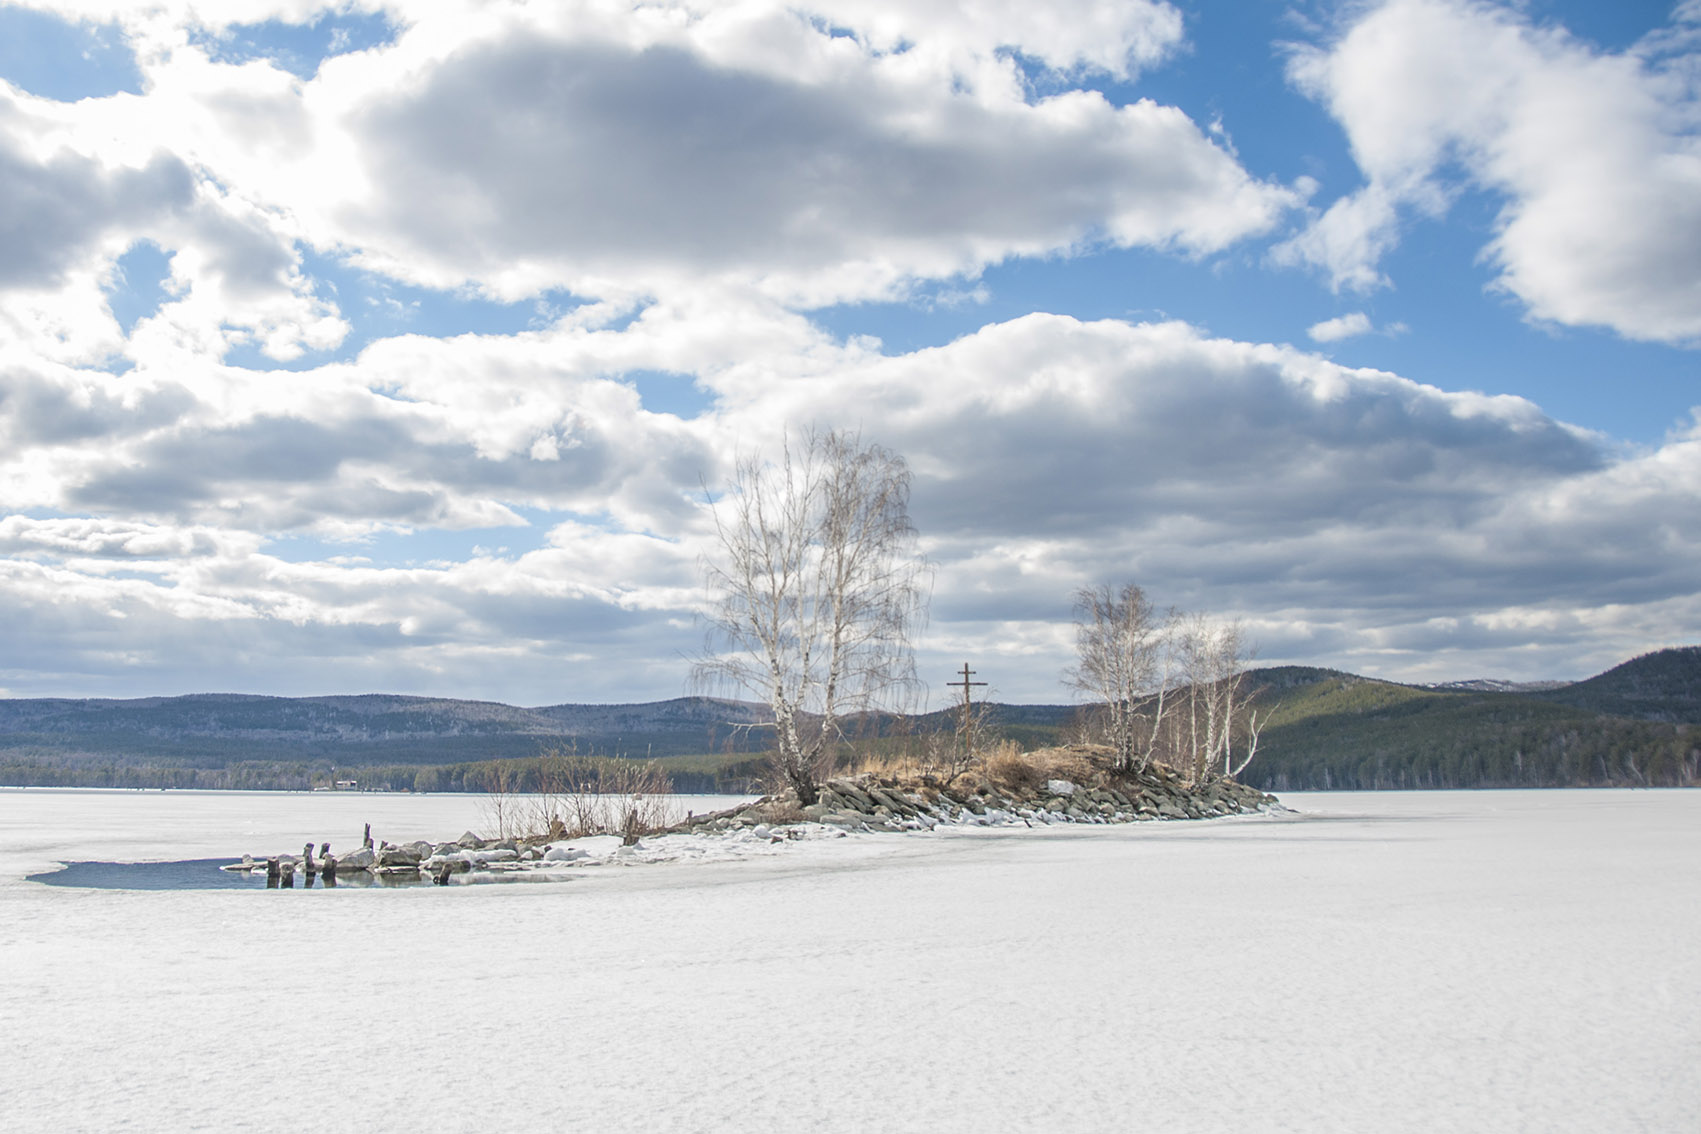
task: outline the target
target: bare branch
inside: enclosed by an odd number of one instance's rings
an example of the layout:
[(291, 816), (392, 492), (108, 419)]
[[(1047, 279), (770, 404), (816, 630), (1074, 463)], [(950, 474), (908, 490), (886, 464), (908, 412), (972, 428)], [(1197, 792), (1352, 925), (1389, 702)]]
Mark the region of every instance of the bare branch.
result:
[(1166, 709), (1170, 671), (1170, 642), (1175, 613), (1156, 611), (1139, 586), (1127, 585), (1115, 592), (1108, 584), (1080, 590), (1076, 597), (1078, 664), (1066, 673), (1065, 681), (1071, 688), (1098, 701), (1102, 732), (1116, 754), (1117, 766), (1123, 770), (1142, 770), (1150, 763), (1158, 743)]
[(774, 717), (776, 770), (806, 804), (815, 802), (817, 779), (829, 772), (847, 715), (874, 708), (881, 697), (916, 680), (910, 640), (925, 618), (929, 569), (916, 550), (917, 535), (908, 515), (910, 475), (902, 457), (853, 434), (809, 431), (785, 445), (776, 463), (747, 457), (738, 461), (733, 492), (713, 506), (720, 556), (704, 566), (704, 579), (713, 598), (706, 647), (693, 669), (697, 683), (734, 689), (768, 703)]

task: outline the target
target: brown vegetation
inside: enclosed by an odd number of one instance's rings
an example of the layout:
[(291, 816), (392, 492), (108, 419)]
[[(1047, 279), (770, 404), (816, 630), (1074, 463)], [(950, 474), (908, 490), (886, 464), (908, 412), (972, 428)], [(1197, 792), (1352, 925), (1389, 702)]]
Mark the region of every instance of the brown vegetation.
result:
[(485, 803), (486, 820), (500, 838), (528, 838), (550, 840), (618, 834), (628, 843), (671, 826), (678, 820), (669, 775), (652, 762), (591, 760), (559, 749), (542, 755), (537, 775), (538, 791), (523, 793), (512, 785), (500, 785)]

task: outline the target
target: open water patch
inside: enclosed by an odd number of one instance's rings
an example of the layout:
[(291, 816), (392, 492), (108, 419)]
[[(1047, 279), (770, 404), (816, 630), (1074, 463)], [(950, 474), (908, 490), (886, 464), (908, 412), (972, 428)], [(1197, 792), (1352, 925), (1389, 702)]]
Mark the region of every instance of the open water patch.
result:
[[(244, 874), (219, 869), (231, 860), (225, 859), (201, 859), (180, 861), (131, 863), (94, 861), (65, 862), (62, 869), (29, 875), (28, 880), (54, 886), (125, 890), (172, 890), (255, 889), (255, 880)], [(258, 888), (264, 888), (265, 878), (261, 876)]]

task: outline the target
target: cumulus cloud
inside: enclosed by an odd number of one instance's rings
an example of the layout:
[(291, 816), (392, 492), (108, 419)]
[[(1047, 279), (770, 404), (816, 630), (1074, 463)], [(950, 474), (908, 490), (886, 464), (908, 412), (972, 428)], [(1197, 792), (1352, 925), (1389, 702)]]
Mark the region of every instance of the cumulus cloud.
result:
[(194, 193), (190, 171), (178, 158), (158, 153), (141, 168), (109, 167), (76, 153), (58, 152), (39, 159), (26, 154), (4, 131), (7, 115), (0, 107), (0, 198), (8, 202), (0, 227), (0, 291), (59, 284), (107, 234), (148, 223), (187, 208)]
[[(160, 521), (214, 524), (251, 533), (303, 529), (343, 535), (381, 528), (474, 528), (522, 524), (514, 506), (603, 514), (633, 528), (665, 527), (693, 509), (689, 498), (720, 465), (705, 424), (647, 411), (623, 374), (633, 369), (680, 369), (680, 350), (695, 354), (697, 367), (739, 347), (735, 326), (696, 327), (708, 341), (693, 348), (665, 313), (657, 313), (622, 332), (564, 326), (520, 336), (437, 340), (411, 335), (376, 344), (357, 363), (335, 364), (268, 382), (245, 370), (208, 361), (142, 366), (123, 374), (35, 366), (0, 371), (0, 482), (13, 506), (99, 512)], [(780, 337), (800, 332), (786, 319)]]
[[(1085, 90), (1028, 102), (1019, 89), (961, 88), (948, 70), (927, 71), (787, 14), (757, 27), (724, 28), (707, 18), (686, 33), (636, 44), (517, 25), (424, 60), (411, 32), (381, 62), (327, 66), (312, 97), (339, 116), (359, 169), (322, 208), (330, 230), (376, 269), (440, 287), (474, 281), (510, 298), (557, 285), (596, 295), (613, 286), (656, 288), (671, 278), (725, 277), (805, 305), (886, 294), (909, 279), (971, 273), (1006, 256), (1064, 250), (1095, 241), (1207, 254), (1270, 227), (1296, 199), (1291, 191), (1255, 180), (1181, 112), (1146, 101), (1120, 108)], [(773, 50), (762, 37), (777, 38), (786, 69), (770, 66)], [(460, 219), (451, 229), (437, 222), (446, 208)]]
[[(316, 20), (348, 6), (278, 0), (215, 6), (88, 3), (54, 7), (61, 16), (118, 23), (136, 51), (145, 91), (64, 104), (13, 93), (0, 113), (0, 182), (19, 203), (0, 285), (38, 289), (6, 312), (43, 355), (79, 363), (141, 351), (221, 354), (245, 345), (280, 361), (336, 347), (350, 328), (334, 299), (301, 271), (304, 246), (416, 286), (476, 289), (508, 301), (560, 290), (612, 301), (751, 289), (795, 307), (902, 294), (924, 281), (969, 275), (1008, 257), (1133, 245), (1204, 257), (1272, 228), (1299, 199), (1292, 190), (1255, 178), (1179, 110), (1145, 101), (1118, 107), (1087, 88), (1035, 97), (1023, 66), (1128, 79), (1181, 46), (1181, 17), (1169, 4), (1074, 0), (1041, 16), (1001, 0), (915, 4), (622, 4), (395, 7), (395, 41), (330, 58), (306, 80), (261, 59), (225, 59), (205, 40), (238, 24)], [(127, 344), (96, 296), (123, 250), (145, 239), (171, 257), (170, 301), (140, 335), (152, 345)]]
[[(200, 655), (182, 621), (222, 626), (259, 653), (359, 649), (314, 671), (318, 680), (367, 681), (408, 670), (410, 689), (501, 692), (510, 699), (551, 700), (536, 674), (591, 695), (666, 696), (680, 689), (680, 653), (695, 644), (696, 560), (712, 546), (700, 490), (719, 485), (727, 454), (769, 445), (783, 421), (849, 424), (907, 455), (916, 473), (914, 512), (940, 573), (924, 664), (984, 656), (1004, 695), (1047, 700), (1068, 653), (1068, 593), (1086, 581), (1137, 579), (1161, 601), (1247, 614), (1271, 658), (1325, 654), (1339, 664), (1412, 675), (1456, 653), (1516, 660), (1534, 641), (1633, 650), (1648, 627), (1689, 610), (1700, 584), (1701, 526), (1684, 503), (1701, 489), (1701, 434), (1687, 429), (1650, 452), (1623, 457), (1522, 399), (1446, 392), (1379, 371), (1345, 368), (1298, 349), (1212, 338), (1181, 323), (1135, 324), (1035, 315), (988, 327), (946, 346), (889, 357), (830, 342), (786, 315), (749, 337), (719, 340), (714, 312), (652, 312), (630, 325), (458, 341), (392, 340), (349, 363), (301, 376), (312, 413), (297, 419), (233, 398), (240, 415), (219, 420), (204, 403), (177, 428), (103, 438), (98, 460), (74, 437), (60, 446), (86, 473), (49, 478), (75, 495), (58, 506), (156, 520), (12, 520), (0, 526), (13, 608), (28, 607), (27, 640), (78, 665), (149, 626), (148, 655), (168, 669)], [(299, 521), (330, 537), (410, 525), (451, 527), (522, 523), (517, 509), (544, 508), (557, 517), (542, 548), (406, 568), (366, 564), (331, 549), (309, 562), (285, 562), (263, 543), (269, 533)], [(648, 412), (610, 370), (665, 360), (715, 391), (713, 411), (689, 422)], [(537, 459), (527, 393), (573, 406), (575, 426), (558, 429), (557, 460)], [(1590, 612), (1619, 611), (1620, 629)]]
[(1308, 336), (1316, 342), (1327, 343), (1370, 333), (1375, 329), (1368, 316), (1362, 312), (1354, 312), (1314, 324), (1308, 330)]
[[(0, 244), (0, 586), (14, 658), (0, 682), (15, 692), (143, 692), (219, 687), (283, 693), (387, 688), (533, 702), (678, 693), (699, 602), (696, 563), (713, 545), (703, 490), (723, 488), (733, 454), (768, 450), (787, 426), (853, 427), (908, 456), (916, 475), (914, 511), (940, 576), (923, 662), (944, 671), (976, 656), (1004, 696), (1050, 700), (1069, 649), (1068, 594), (1082, 582), (1139, 580), (1158, 601), (1244, 614), (1274, 660), (1299, 657), (1413, 674), (1450, 651), (1510, 660), (1544, 642), (1633, 653), (1658, 626), (1695, 624), (1701, 541), (1689, 504), (1701, 489), (1701, 440), (1692, 428), (1630, 455), (1518, 398), (1454, 393), (1288, 347), (1213, 337), (1189, 325), (1027, 314), (931, 348), (890, 355), (810, 322), (812, 304), (931, 290), (986, 298), (968, 277), (1004, 259), (1114, 246), (1204, 258), (1273, 230), (1300, 197), (1256, 176), (1180, 111), (1147, 101), (1120, 107), (1071, 81), (1088, 74), (1128, 80), (1186, 46), (1175, 8), (1150, 3), (866, 2), (394, 6), (395, 41), (328, 60), (308, 78), (207, 49), (205, 32), (270, 19), (306, 21), (331, 9), (307, 0), (134, 4), (79, 0), (58, 10), (122, 24), (139, 56), (144, 92), (59, 104), (0, 90), (0, 189), (20, 204)], [(1335, 46), (1295, 66), (1346, 122), (1369, 180), (1288, 247), (1365, 286), (1413, 210), (1445, 208), (1455, 169), (1509, 194), (1494, 254), (1508, 286), (1547, 319), (1563, 306), (1537, 286), (1571, 262), (1592, 281), (1560, 292), (1615, 313), (1641, 293), (1600, 267), (1586, 239), (1522, 241), (1571, 169), (1524, 138), (1542, 124), (1584, 129), (1534, 95), (1546, 75), (1567, 89), (1655, 90), (1666, 113), (1684, 110), (1655, 44), (1611, 58), (1487, 8), (1402, 0), (1364, 15)], [(334, 261), (399, 281), (511, 298), (568, 289), (587, 302), (516, 333), (379, 336), (334, 361), (314, 361), (350, 331), (331, 278), (311, 279), (307, 265)], [(1592, 230), (1646, 259), (1676, 297), (1636, 307), (1648, 327), (1679, 327), (1687, 230), (1668, 190), (1687, 176), (1680, 160), (1647, 182), (1643, 218), (1676, 234), (1659, 246), (1615, 203)], [(141, 240), (165, 254), (164, 299), (126, 335), (106, 306), (117, 258)], [(1493, 32), (1513, 74), (1461, 95), (1425, 52), (1438, 34)], [(633, 375), (675, 374), (709, 401), (690, 421), (646, 406)], [(1387, 71), (1416, 102), (1360, 92), (1356, 70), (1397, 58), (1399, 18), (1415, 21), (1412, 65)], [(1681, 122), (1663, 117), (1624, 145), (1681, 157)], [(1319, 343), (1379, 330), (1357, 312), (1312, 327)], [(299, 366), (266, 373), (232, 364), (238, 346)], [(1603, 101), (1634, 126), (1644, 103)], [(1617, 203), (1623, 183), (1583, 178)], [(415, 535), (404, 556), (377, 548)]]
[(1603, 52), (1557, 29), (1537, 25), (1519, 11), (1466, 0), (1389, 0), (1357, 15), (1333, 44), (1294, 55), (1290, 77), (1339, 119), (1366, 180), (1364, 187), (1336, 201), (1303, 232), (1277, 250), (1280, 258), (1323, 268), (1337, 287), (1365, 290), (1385, 282), (1379, 264), (1410, 217), (1439, 216), (1466, 185), (1484, 188), (1503, 199), (1494, 236), (1483, 252), (1498, 271), (1497, 285), (1518, 298), (1534, 318), (1570, 325), (1607, 327), (1630, 339), (1684, 343), (1701, 337), (1701, 109), (1690, 53), (1681, 49), (1701, 21), (1694, 5), (1678, 7), (1675, 26), (1622, 53)]
[(349, 329), (334, 304), (319, 297), (300, 270), (300, 254), (283, 214), (230, 191), (196, 159), (172, 148), (170, 133), (148, 129), (146, 100), (127, 95), (66, 105), (21, 94), (0, 84), (0, 194), (9, 204), (0, 226), (0, 320), (12, 333), (10, 346), (62, 362), (95, 363), (125, 348), (102, 291), (115, 277), (117, 258), (138, 242), (150, 242), (169, 254), (172, 274), (164, 340), (192, 353), (220, 353), (245, 342), (280, 360), (335, 345)]

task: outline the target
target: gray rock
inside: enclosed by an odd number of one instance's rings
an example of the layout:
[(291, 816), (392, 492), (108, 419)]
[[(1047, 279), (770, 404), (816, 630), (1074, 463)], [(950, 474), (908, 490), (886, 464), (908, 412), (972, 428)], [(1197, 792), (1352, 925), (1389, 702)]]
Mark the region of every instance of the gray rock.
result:
[(339, 873), (356, 870), (369, 870), (377, 866), (377, 858), (375, 852), (369, 847), (363, 847), (337, 858), (337, 866)]
[(869, 789), (868, 795), (878, 804), (886, 806), (893, 814), (910, 815), (916, 814), (914, 805), (905, 800), (899, 792), (874, 787)]
[(422, 857), (409, 847), (386, 847), (377, 854), (377, 866), (382, 867), (417, 867)]
[(835, 788), (847, 803), (859, 811), (871, 813), (875, 806), (873, 799), (866, 793), (854, 785), (845, 782), (835, 783)]

